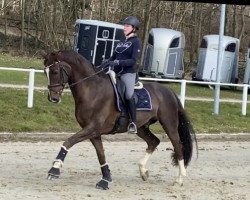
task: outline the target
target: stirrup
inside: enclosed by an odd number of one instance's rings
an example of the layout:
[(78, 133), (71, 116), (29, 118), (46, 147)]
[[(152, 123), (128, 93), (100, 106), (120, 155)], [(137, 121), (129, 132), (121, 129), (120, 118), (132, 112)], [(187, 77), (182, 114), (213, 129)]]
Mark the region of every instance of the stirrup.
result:
[(130, 122), (132, 123), (129, 123), (128, 128), (128, 133), (131, 133), (136, 134), (137, 132), (137, 127), (135, 123), (134, 122)]

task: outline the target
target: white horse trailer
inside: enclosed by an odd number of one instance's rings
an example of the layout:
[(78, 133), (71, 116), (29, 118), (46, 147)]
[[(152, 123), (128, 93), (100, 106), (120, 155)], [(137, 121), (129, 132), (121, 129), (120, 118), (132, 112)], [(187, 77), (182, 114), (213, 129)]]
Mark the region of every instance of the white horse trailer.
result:
[(244, 84), (250, 84), (250, 42), (248, 46), (248, 51), (246, 60), (246, 64), (244, 78)]
[(171, 29), (161, 28), (152, 28), (149, 33), (149, 36), (143, 62), (142, 74), (147, 75), (154, 77), (169, 78), (183, 78), (184, 74), (184, 66), (183, 61), (185, 42), (185, 37), (183, 33)]
[(99, 66), (103, 60), (108, 58), (112, 55), (114, 48), (118, 42), (124, 39), (123, 29), (123, 25), (116, 24), (102, 21), (94, 20), (89, 20), (77, 19), (75, 23), (75, 27), (74, 40), (73, 50), (81, 54), (82, 55), (96, 66)]
[[(209, 81), (216, 82), (217, 66), (218, 49), (219, 41), (219, 35), (205, 35), (202, 40), (200, 45), (198, 61), (197, 68), (192, 78), (195, 80)], [(239, 47), (240, 43), (239, 39), (227, 36), (223, 36), (222, 44), (223, 48), (222, 55), (222, 60), (221, 73), (220, 82), (225, 83), (238, 83), (238, 67), (239, 51)]]

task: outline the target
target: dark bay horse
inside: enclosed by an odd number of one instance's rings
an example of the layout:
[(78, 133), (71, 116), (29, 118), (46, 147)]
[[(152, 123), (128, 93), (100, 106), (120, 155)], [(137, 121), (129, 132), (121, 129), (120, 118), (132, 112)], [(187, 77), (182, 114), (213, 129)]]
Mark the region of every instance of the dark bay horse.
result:
[[(60, 174), (60, 170), (69, 149), (77, 143), (89, 139), (93, 145), (95, 147), (102, 173), (102, 179), (95, 186), (100, 189), (108, 189), (108, 183), (112, 181), (110, 170), (105, 157), (101, 135), (106, 134), (113, 134), (119, 132), (126, 132), (128, 121), (126, 117), (125, 126), (115, 129), (117, 120), (121, 113), (117, 110), (114, 90), (110, 78), (104, 71), (98, 70), (87, 60), (79, 54), (73, 51), (65, 51), (52, 52), (44, 57), (45, 72), (48, 79), (48, 97), (49, 101), (56, 103), (60, 102), (62, 93), (67, 83), (70, 88), (75, 101), (75, 116), (82, 129), (70, 137), (65, 141), (52, 166), (48, 173), (48, 179), (58, 178)], [(138, 162), (141, 179), (146, 180), (148, 177), (148, 171), (146, 168), (146, 164), (152, 154), (161, 141), (150, 131), (149, 126), (155, 122), (159, 121), (169, 138), (174, 148), (172, 156), (173, 164), (179, 166), (179, 175), (174, 182), (182, 185), (183, 179), (186, 175), (186, 168), (190, 162), (192, 156), (193, 146), (193, 142), (195, 140), (195, 133), (191, 124), (176, 94), (171, 90), (158, 83), (145, 83), (144, 86), (149, 92), (152, 99), (152, 111), (137, 111), (137, 121), (138, 131), (137, 135), (147, 143), (146, 155)]]

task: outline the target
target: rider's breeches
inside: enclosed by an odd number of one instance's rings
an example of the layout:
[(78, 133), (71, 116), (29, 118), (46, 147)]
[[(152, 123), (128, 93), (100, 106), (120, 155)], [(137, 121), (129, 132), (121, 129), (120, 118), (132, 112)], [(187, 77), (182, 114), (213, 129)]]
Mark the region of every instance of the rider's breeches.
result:
[(121, 80), (125, 85), (125, 98), (128, 100), (132, 98), (134, 93), (134, 89), (135, 83), (136, 73), (125, 73), (127, 74), (122, 74), (120, 78)]

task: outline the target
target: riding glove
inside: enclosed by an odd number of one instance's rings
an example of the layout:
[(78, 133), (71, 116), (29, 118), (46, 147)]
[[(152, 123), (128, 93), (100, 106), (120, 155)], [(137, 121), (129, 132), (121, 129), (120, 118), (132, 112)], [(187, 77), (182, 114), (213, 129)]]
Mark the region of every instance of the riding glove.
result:
[(103, 60), (100, 66), (101, 69), (105, 69), (109, 66), (109, 62), (111, 62), (107, 59), (105, 60)]
[(112, 71), (113, 70), (114, 70), (115, 67), (119, 65), (119, 60), (115, 60), (113, 61), (109, 61), (109, 65)]

